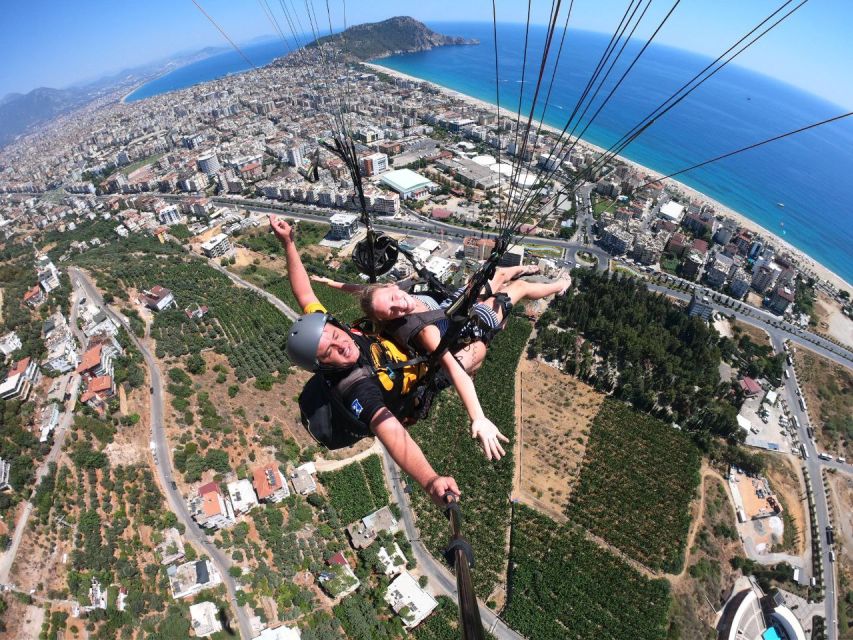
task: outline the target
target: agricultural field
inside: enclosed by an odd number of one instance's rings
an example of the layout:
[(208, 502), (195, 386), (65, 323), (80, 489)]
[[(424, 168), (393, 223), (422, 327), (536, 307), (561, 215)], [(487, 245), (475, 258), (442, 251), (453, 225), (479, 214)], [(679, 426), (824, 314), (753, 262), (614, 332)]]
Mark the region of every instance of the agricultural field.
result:
[[(139, 292), (158, 284), (171, 290), (179, 307), (156, 314), (151, 333), (157, 341), (157, 356), (181, 356), (207, 349), (226, 355), (239, 381), (251, 378), (271, 378), (277, 371), (279, 379), (286, 374), (290, 364), (283, 349), (290, 322), (278, 310), (254, 292), (233, 285), (227, 276), (210, 267), (202, 260), (183, 254), (172, 253), (175, 245), (137, 238), (131, 243), (122, 241), (81, 254), (75, 261), (96, 272), (99, 286), (111, 297), (126, 299), (128, 288)], [(192, 305), (208, 306), (209, 312), (200, 320), (189, 319), (183, 310)], [(128, 252), (136, 254), (139, 259), (129, 260), (118, 257)]]
[[(511, 492), (513, 473), (513, 451), (515, 428), (515, 372), (532, 326), (525, 320), (513, 317), (507, 327), (490, 346), (488, 356), (475, 381), (485, 413), (512, 442), (504, 445), (507, 455), (497, 463), (487, 461), (476, 441), (471, 438), (468, 417), (456, 394), (451, 391), (445, 392), (434, 407), (429, 418), (413, 426), (410, 431), (438, 473), (450, 475), (455, 478), (462, 492), (461, 503), (464, 520), (464, 535), (473, 546), (478, 566), (473, 575), (476, 591), (481, 598), (487, 598), (505, 578), (506, 558), (503, 542), (509, 523), (509, 496)], [(432, 503), (423, 491), (416, 489), (412, 494), (412, 502), (418, 516), (418, 524), (423, 541), (434, 555), (438, 555), (446, 545), (449, 533), (446, 517)]]
[(511, 552), (511, 562), (515, 565), (510, 578), (508, 604), (502, 615), (512, 627), (527, 637), (543, 640), (618, 638), (631, 638), (635, 640), (653, 640), (666, 638), (667, 614), (670, 602), (668, 581), (648, 579), (620, 559), (587, 540), (581, 532), (568, 525), (559, 525), (523, 505), (518, 505), (514, 515)]
[(656, 419), (633, 410), (618, 401), (607, 400), (593, 422), (583, 467), (567, 510), (568, 518), (653, 570), (676, 574), (681, 570), (690, 521), (689, 505), (695, 494), (699, 479), (700, 453), (685, 434)]
[(794, 352), (797, 380), (801, 387), (816, 434), (819, 447), (832, 454), (853, 457), (853, 372), (804, 348), (796, 348)]
[(335, 509), (342, 522), (347, 525), (367, 515), (389, 503), (389, 496), (385, 486), (381, 462), (378, 455), (374, 454), (361, 461), (355, 462), (335, 471), (319, 474), (319, 479), (324, 485), (329, 493), (331, 506)]

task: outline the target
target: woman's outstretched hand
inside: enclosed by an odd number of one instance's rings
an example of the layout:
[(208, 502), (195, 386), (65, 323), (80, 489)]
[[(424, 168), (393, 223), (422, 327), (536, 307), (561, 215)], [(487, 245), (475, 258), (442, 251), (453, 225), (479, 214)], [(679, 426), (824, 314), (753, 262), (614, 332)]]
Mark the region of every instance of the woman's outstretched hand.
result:
[(286, 245), (295, 241), (295, 235), (293, 227), (281, 216), (271, 214), (268, 216), (270, 225), (272, 231), (279, 241)]
[(505, 455), (505, 451), (499, 442), (509, 442), (509, 439), (501, 433), (495, 425), (487, 418), (483, 417), (473, 421), (471, 427), (472, 438), (476, 438), (480, 440), (480, 444), (488, 460), (499, 460)]

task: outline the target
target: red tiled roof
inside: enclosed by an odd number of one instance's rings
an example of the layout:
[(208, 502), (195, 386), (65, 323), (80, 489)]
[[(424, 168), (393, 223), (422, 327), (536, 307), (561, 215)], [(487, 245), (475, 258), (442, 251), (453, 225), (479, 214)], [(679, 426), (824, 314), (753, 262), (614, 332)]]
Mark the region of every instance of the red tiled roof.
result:
[(101, 357), (103, 345), (99, 344), (85, 352), (81, 361), (76, 370), (77, 373), (83, 373), (99, 365), (101, 361)]
[(12, 377), (16, 375), (24, 373), (29, 365), (31, 361), (31, 357), (26, 357), (17, 361), (8, 372), (7, 377)]
[(205, 515), (209, 517), (223, 514), (219, 502), (219, 493), (211, 491), (202, 495), (202, 506)]
[(708, 250), (708, 245), (707, 241), (699, 239), (695, 239), (692, 244), (692, 248), (697, 251), (705, 254)]
[(761, 391), (761, 387), (753, 378), (745, 377), (740, 380), (740, 385), (743, 391), (751, 395), (757, 394)]
[(96, 377), (90, 380), (88, 386), (88, 390), (97, 393), (112, 390), (112, 377), (107, 375)]
[[(253, 469), (252, 473), (253, 477), (252, 482), (254, 488), (258, 496), (259, 500), (263, 500), (282, 488), (281, 481), (281, 475), (275, 462)], [(273, 479), (271, 484), (269, 480), (270, 476)], [(268, 477), (267, 471), (271, 472)]]
[(790, 302), (794, 302), (795, 296), (791, 290), (784, 287), (779, 287), (776, 292), (776, 295)]
[(199, 486), (198, 491), (199, 495), (203, 496), (209, 493), (214, 493), (221, 494), (221, 491), (217, 483), (211, 482), (203, 485)]
[(35, 285), (25, 293), (23, 298), (25, 302), (26, 302), (38, 296), (41, 290), (38, 285)]
[(327, 560), (327, 564), (332, 565), (349, 566), (347, 561), (342, 552), (338, 552), (332, 556)]
[(431, 211), (430, 216), (435, 219), (446, 219), (451, 217), (452, 212), (447, 209), (443, 208), (435, 208)]

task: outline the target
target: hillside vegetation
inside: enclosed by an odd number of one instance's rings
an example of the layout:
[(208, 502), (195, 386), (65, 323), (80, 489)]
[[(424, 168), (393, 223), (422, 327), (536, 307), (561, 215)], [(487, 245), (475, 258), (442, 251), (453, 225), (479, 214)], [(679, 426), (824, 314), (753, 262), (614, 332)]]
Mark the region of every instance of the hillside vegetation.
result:
[(707, 444), (712, 434), (736, 440), (740, 431), (736, 422), (737, 408), (729, 401), (731, 386), (720, 383), (721, 337), (699, 318), (691, 318), (663, 296), (650, 292), (642, 282), (575, 269), (573, 287), (566, 296), (556, 299), (551, 308), (539, 319), (537, 336), (528, 352), (559, 364), (561, 368), (643, 411), (667, 421), (674, 421), (693, 433), (700, 443)]
[(454, 45), (478, 44), (477, 40), (469, 40), (459, 37), (453, 37), (436, 33), (414, 18), (398, 16), (381, 22), (357, 25), (349, 28), (342, 33), (322, 37), (307, 46), (312, 47), (330, 42), (334, 43), (349, 55), (361, 60), (374, 59), (400, 53), (423, 51), (439, 46)]

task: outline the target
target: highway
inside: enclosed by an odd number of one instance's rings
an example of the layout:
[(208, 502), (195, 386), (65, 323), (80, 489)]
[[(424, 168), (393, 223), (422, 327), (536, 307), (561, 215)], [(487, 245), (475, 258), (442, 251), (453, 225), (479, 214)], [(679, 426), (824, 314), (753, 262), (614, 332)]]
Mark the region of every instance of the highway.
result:
[[(405, 210), (416, 219), (396, 220), (390, 217), (374, 216), (374, 229), (407, 234), (415, 237), (434, 238), (443, 234), (461, 239), (467, 236), (481, 236), (493, 239), (497, 234), (488, 231), (459, 226), (426, 218), (413, 211)], [(237, 198), (213, 197), (212, 201), (220, 205), (237, 206), (252, 212), (285, 215), (290, 217), (328, 224), (328, 217), (332, 214), (341, 212), (340, 210), (328, 209), (295, 203), (282, 203), (258, 200)], [(529, 243), (559, 248), (565, 250), (569, 258), (575, 260), (574, 256), (580, 251), (588, 252), (597, 258), (597, 270), (607, 271), (609, 262), (609, 254), (601, 248), (569, 240), (534, 236), (529, 238)], [(176, 202), (181, 201), (183, 197), (160, 194), (164, 199)]]
[(170, 509), (185, 527), (184, 536), (205, 552), (215, 567), (225, 585), (229, 602), (236, 613), (241, 639), (249, 640), (253, 637), (247, 613), (243, 607), (238, 606), (236, 598), (237, 585), (234, 579), (227, 571), (232, 566), (229, 558), (214, 546), (192, 519), (185, 502), (179, 491), (175, 488), (173, 471), (171, 467), (171, 452), (164, 428), (163, 412), (163, 386), (161, 374), (158, 364), (144, 343), (135, 336), (124, 317), (115, 313), (103, 303), (103, 299), (87, 276), (77, 268), (69, 267), (69, 273), (73, 280), (78, 281), (89, 299), (104, 309), (110, 316), (124, 327), (131, 339), (142, 354), (150, 372), (151, 396), (150, 422), (151, 426), (151, 437), (154, 444), (154, 461), (163, 492), (166, 496)]
[[(835, 581), (834, 564), (829, 558), (830, 547), (826, 542), (825, 532), (827, 526), (831, 524), (821, 470), (825, 467), (840, 467), (849, 472), (853, 471), (853, 467), (834, 462), (828, 463), (818, 458), (818, 453), (813, 440), (809, 438), (807, 429), (810, 425), (807, 413), (800, 408), (795, 369), (791, 366), (788, 366), (791, 376), (787, 379), (783, 378), (782, 395), (792, 415), (797, 417), (799, 424), (798, 437), (808, 454), (808, 458), (802, 462), (808, 471), (813, 492), (817, 525), (817, 534), (822, 562), (825, 599), (825, 615), (828, 640), (837, 640), (837, 586)], [(783, 339), (779, 334), (770, 336), (775, 353), (783, 353)]]

